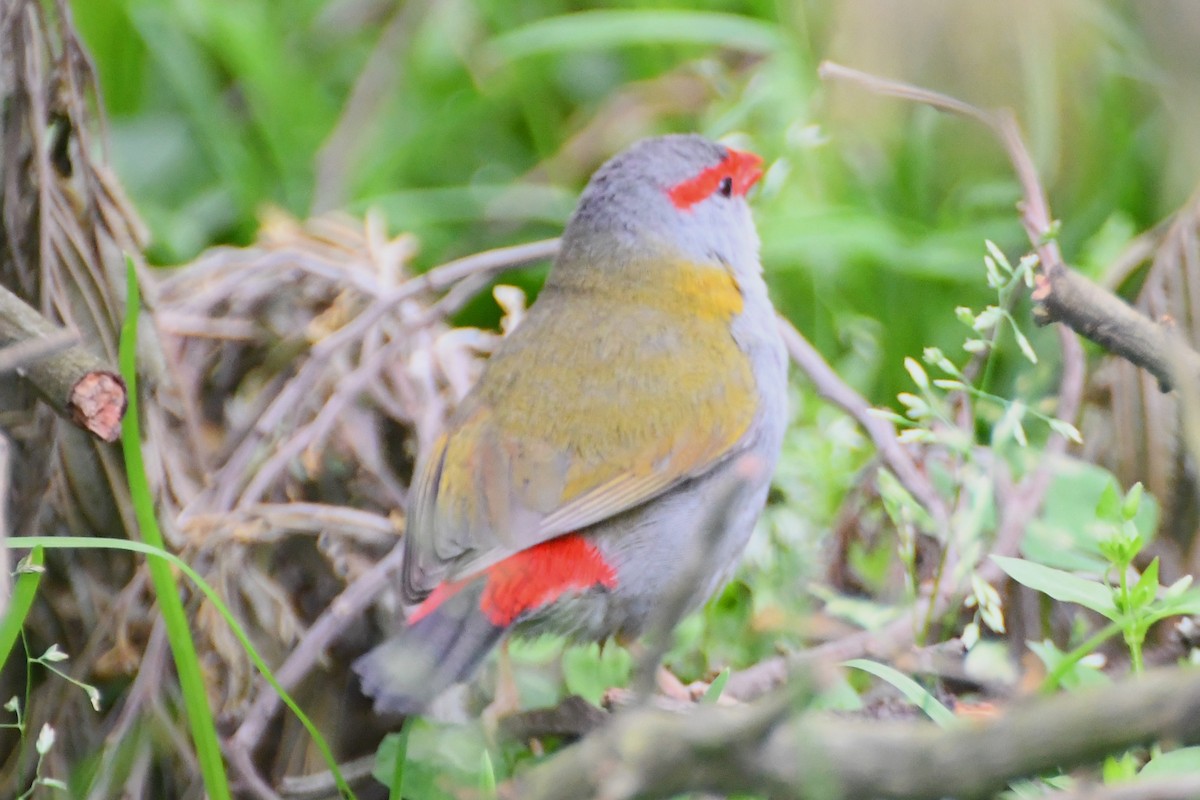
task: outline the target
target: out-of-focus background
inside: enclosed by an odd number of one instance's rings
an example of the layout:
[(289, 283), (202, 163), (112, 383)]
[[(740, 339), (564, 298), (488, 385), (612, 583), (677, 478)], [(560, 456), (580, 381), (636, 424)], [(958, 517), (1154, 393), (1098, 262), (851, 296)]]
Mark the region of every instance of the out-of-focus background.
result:
[[(1200, 607), (1200, 597), (1164, 588), (1198, 566), (1196, 475), (1172, 399), (1143, 373), (1088, 346), (1081, 445), (1046, 456), (1076, 429), (1055, 417), (1065, 366), (1056, 328), (1035, 326), (1021, 259), (1031, 249), (1016, 208), (1021, 191), (1004, 150), (981, 124), (817, 77), (826, 60), (1014, 113), (1047, 192), (1066, 262), (1195, 341), (1200, 333), (1200, 136), (1200, 5), (1190, 2), (884, 0), (610, 3), (590, 9), (566, 0), (0, 0), (0, 124), (0, 279), (113, 358), (124, 305), (123, 258), (146, 223), (142, 348), (144, 449), (165, 540), (231, 608), (228, 614), (179, 578), (204, 684), (180, 688), (143, 557), (116, 549), (47, 550), (45, 575), (12, 633), (0, 691), (21, 696), (0, 722), (0, 790), (45, 791), (48, 775), (82, 796), (201, 797), (199, 773), (223, 766), (249, 795), (335, 796), (287, 782), (328, 769), (309, 732), (275, 706), (229, 621), (238, 620), (270, 668), (299, 658), (293, 692), (339, 760), (356, 759), (361, 778), (389, 724), (370, 713), (346, 668), (400, 613), (387, 590), (374, 611), (338, 618), (333, 598), (362, 581), (398, 540), (414, 457), (477, 374), (499, 324), (520, 317), (521, 299), (464, 279), (388, 300), (397, 284), (457, 258), (558, 235), (591, 171), (639, 137), (694, 130), (764, 155), (769, 171), (751, 198), (774, 302), (852, 389), (893, 416), (916, 474), (949, 511), (941, 523), (884, 468), (869, 436), (794, 369), (789, 433), (768, 506), (739, 576), (705, 609), (680, 623), (663, 663), (681, 681), (739, 680), (778, 654), (885, 630), (947, 581), (948, 611), (908, 626), (905, 656), (956, 636), (964, 646), (950, 665), (894, 661), (925, 675), (930, 691), (1002, 700), (1038, 688), (1073, 688), (1188, 656), (1193, 646), (1157, 622)], [(15, 442), (14, 532), (135, 538), (125, 470), (113, 451), (58, 422), (29, 396), (21, 426), (0, 418)], [(413, 721), (404, 742), (387, 738), (375, 774), (386, 783), (403, 768), (404, 797), (430, 800), (507, 779), (566, 741), (533, 734), (498, 746), (478, 727)], [(512, 647), (522, 708), (552, 706), (571, 693), (596, 703), (631, 678), (629, 651), (542, 640)], [(853, 674), (826, 687), (817, 704), (861, 714), (919, 713), (886, 691), (904, 681)], [(216, 710), (208, 732), (226, 745), (225, 760), (198, 761), (186, 702)], [(498, 278), (534, 298), (547, 266), (541, 261)], [(488, 669), (463, 702), (459, 720), (478, 717), (493, 684)], [(987, 558), (1000, 545), (1035, 567), (1006, 579)], [(1001, 545), (996, 532), (1038, 491), (1046, 501)], [(305, 654), (306, 632), (334, 617), (338, 632)], [(94, 94), (72, 43), (72, 24), (99, 80)], [(1096, 597), (1097, 615), (1047, 597)], [(1105, 609), (1133, 611), (1101, 631)], [(35, 734), (47, 726), (59, 734), (43, 751)]]
[(301, 216), (334, 208), (383, 210), (392, 228), (417, 234), (424, 266), (489, 247), (558, 233), (591, 169), (642, 135), (689, 130), (737, 138), (775, 165), (755, 203), (768, 272), (778, 305), (832, 358), (855, 352), (856, 383), (879, 400), (895, 393), (900, 359), (927, 344), (947, 342), (956, 323), (945, 309), (978, 296), (980, 241), (988, 236), (1010, 251), (1023, 245), (1013, 206), (1018, 191), (1003, 154), (980, 129), (925, 109), (818, 82), (815, 67), (824, 58), (940, 90), (977, 104), (1015, 109), (1043, 174), (1068, 260), (1096, 276), (1130, 235), (1153, 225), (1188, 198), (1200, 173), (1200, 13), (1186, 0), (1149, 5), (1076, 0), (990, 4), (948, 0), (811, 2), (608, 3), (593, 11), (557, 2), (317, 0), (213, 2), (90, 0), (72, 3), (78, 26), (97, 63), (116, 169), (154, 235), (151, 254), (160, 263), (181, 263), (212, 243), (249, 241), (267, 204)]

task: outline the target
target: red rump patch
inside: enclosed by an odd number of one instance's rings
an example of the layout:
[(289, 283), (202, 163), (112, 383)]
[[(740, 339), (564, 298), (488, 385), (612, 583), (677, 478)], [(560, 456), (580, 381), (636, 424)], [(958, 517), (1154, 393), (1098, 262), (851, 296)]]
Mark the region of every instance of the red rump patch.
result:
[[(597, 586), (612, 589), (617, 585), (616, 573), (591, 543), (578, 534), (567, 534), (539, 544), (515, 554), (483, 571), (486, 582), (479, 606), (491, 623), (500, 627), (508, 627), (523, 613), (551, 602), (567, 592), (584, 590)], [(430, 613), (468, 582), (474, 577), (439, 584), (409, 618), (409, 624), (413, 624)]]
[(761, 177), (763, 158), (753, 153), (728, 149), (726, 158), (720, 163), (704, 170), (697, 175), (680, 183), (668, 190), (668, 194), (673, 204), (681, 210), (685, 210), (716, 193), (723, 179), (728, 178), (732, 181), (732, 194), (743, 197)]

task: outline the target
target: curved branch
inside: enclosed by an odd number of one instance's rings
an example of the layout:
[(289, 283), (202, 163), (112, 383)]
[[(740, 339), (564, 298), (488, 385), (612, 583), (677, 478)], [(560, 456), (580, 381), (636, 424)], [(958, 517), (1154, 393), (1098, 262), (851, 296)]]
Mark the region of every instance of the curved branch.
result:
[(883, 461), (904, 487), (930, 514), (938, 526), (944, 529), (949, 523), (949, 512), (933, 484), (898, 440), (894, 426), (887, 420), (872, 414), (868, 402), (840, 378), (816, 350), (788, 320), (780, 316), (779, 327), (790, 357), (811, 379), (820, 395), (850, 415), (868, 435)]
[(983, 110), (946, 95), (874, 76), (827, 61), (818, 68), (822, 79), (848, 81), (876, 93), (926, 104), (939, 110), (959, 114), (984, 124), (999, 141), (1009, 158), (1022, 189), (1021, 220), (1030, 241), (1039, 257), (1041, 268), (1032, 298), (1038, 304), (1034, 318), (1041, 324), (1060, 322), (1111, 352), (1154, 374), (1164, 392), (1172, 388), (1176, 359), (1182, 373), (1200, 377), (1200, 354), (1190, 347), (1176, 345), (1168, 329), (1134, 309), (1117, 296), (1075, 272), (1066, 265), (1054, 236), (1055, 226), (1044, 191), (1013, 114), (1007, 110)]

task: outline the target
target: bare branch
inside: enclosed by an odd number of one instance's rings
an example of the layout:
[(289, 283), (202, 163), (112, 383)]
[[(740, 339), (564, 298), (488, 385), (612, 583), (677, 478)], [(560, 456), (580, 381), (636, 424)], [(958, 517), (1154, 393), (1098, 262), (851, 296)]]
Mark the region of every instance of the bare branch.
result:
[(77, 343), (62, 347), (64, 336), (73, 339), (74, 335), (53, 324), (9, 290), (0, 285), (0, 346), (8, 345), (9, 356), (13, 347), (42, 352), (42, 357), (25, 364), (20, 370), (46, 401), (59, 415), (108, 442), (116, 440), (127, 402), (125, 386), (119, 374), (99, 358)]
[[(1011, 112), (982, 110), (951, 97), (899, 82), (888, 80), (825, 61), (818, 70), (822, 78), (851, 82), (876, 93), (919, 102), (941, 110), (964, 115), (985, 125), (1004, 147), (1022, 188), (1021, 221), (1040, 261), (1041, 271), (1032, 297), (1039, 305), (1034, 317), (1042, 324), (1060, 322), (1108, 350), (1151, 372), (1165, 392), (1172, 387), (1172, 346), (1168, 331), (1131, 307), (1118, 297), (1083, 277), (1066, 266), (1054, 235), (1055, 225), (1033, 161), (1021, 137), (1019, 127)], [(1188, 347), (1181, 349), (1180, 360), (1187, 375), (1200, 376), (1200, 354)]]
[(607, 800), (670, 797), (686, 791), (753, 792), (779, 797), (833, 800), (868, 797), (925, 799), (990, 797), (1013, 780), (1094, 762), (1111, 753), (1156, 740), (1200, 741), (1200, 680), (1194, 671), (1172, 669), (1111, 686), (1037, 699), (992, 720), (962, 724), (943, 730), (930, 724), (850, 721), (819, 714), (794, 715), (790, 699), (777, 693), (750, 705), (736, 707), (698, 706), (687, 715), (640, 709), (618, 715), (609, 726), (515, 779), (506, 796), (540, 800), (603, 796)]
[[(389, 554), (361, 575), (336, 597), (306, 631), (296, 646), (274, 674), (280, 684), (289, 691), (299, 684), (315, 665), (326, 649), (344, 629), (347, 621), (354, 618), (364, 610), (391, 579), (392, 574), (402, 564), (403, 548), (399, 543)], [(232, 753), (241, 752), (254, 753), (270, 721), (281, 705), (280, 697), (266, 681), (260, 679), (256, 699), (247, 711), (237, 731), (230, 737), (228, 750)]]

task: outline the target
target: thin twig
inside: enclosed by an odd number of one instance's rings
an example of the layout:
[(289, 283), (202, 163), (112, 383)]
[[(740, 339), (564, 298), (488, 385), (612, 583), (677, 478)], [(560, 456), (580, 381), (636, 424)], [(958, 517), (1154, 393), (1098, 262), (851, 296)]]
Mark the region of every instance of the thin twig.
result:
[(0, 375), (22, 369), (33, 363), (59, 353), (77, 343), (79, 338), (72, 332), (64, 329), (46, 336), (27, 340), (6, 346), (0, 348)]
[[(1054, 434), (1048, 440), (1037, 468), (1023, 479), (1006, 496), (996, 498), (1001, 512), (993, 548), (994, 553), (1004, 555), (1015, 554), (1029, 524), (1037, 515), (1053, 480), (1053, 472), (1059, 465), (1059, 458), (1065, 453), (1069, 443), (1065, 436)], [(1074, 425), (1080, 412), (1085, 382), (1085, 355), (1076, 334), (1068, 328), (1060, 326), (1058, 331), (1062, 360), (1062, 375), (1059, 387), (1057, 417)], [(987, 559), (978, 566), (979, 576), (990, 583), (995, 583), (1005, 578), (995, 561)]]
[[(920, 620), (938, 618), (951, 610), (961, 599), (963, 580), (942, 580), (931, 594), (919, 600), (909, 612), (878, 631), (863, 631), (791, 656), (773, 658), (731, 675), (724, 694), (739, 699), (755, 698), (786, 680), (789, 672), (816, 664), (868, 655), (887, 656), (911, 644)], [(1065, 271), (1056, 242), (1044, 239), (1052, 224), (1048, 206), (1036, 172), (1010, 115), (984, 111), (951, 97), (826, 62), (819, 69), (823, 78), (846, 80), (879, 93), (923, 103), (972, 118), (986, 125), (1007, 149), (1025, 194), (1021, 212), (1030, 240), (1039, 253), (1043, 270), (1056, 263)], [(1003, 504), (992, 554), (1014, 555), (1028, 524), (1037, 514), (1048, 490), (1056, 455), (1066, 451), (1067, 440), (1054, 433), (1046, 446), (1047, 457), (1011, 491)], [(1059, 336), (1064, 366), (1059, 391), (1059, 417), (1072, 422), (1078, 414), (1084, 385), (1084, 355), (1073, 333), (1061, 328)], [(822, 360), (815, 369), (805, 366), (806, 373), (823, 375), (819, 382), (850, 393), (845, 400), (832, 399), (863, 423), (866, 404), (849, 389), (841, 389), (840, 381)], [(886, 462), (903, 482), (887, 451), (904, 453), (899, 462), (902, 466), (908, 454), (878, 427), (879, 435), (871, 434)], [(1002, 571), (988, 558), (972, 566), (980, 576), (992, 583), (1004, 579)], [(790, 352), (801, 354), (811, 364), (812, 356), (793, 345), (800, 337), (787, 335)], [(954, 562), (944, 572), (949, 576), (961, 574)], [(906, 483), (908, 490), (921, 501), (921, 497)]]
[[(1015, 118), (1009, 110), (990, 111), (980, 109), (949, 96), (871, 75), (830, 62), (824, 62), (818, 71), (822, 78), (850, 82), (876, 93), (922, 103), (938, 109), (963, 115), (984, 124), (1000, 142), (1009, 158), (1022, 189), (1021, 220), (1041, 264), (1032, 298), (1038, 303), (1034, 318), (1041, 323), (1060, 322), (1108, 350), (1151, 372), (1165, 392), (1173, 385), (1172, 345), (1167, 331), (1108, 291), (1086, 279), (1066, 266), (1054, 234), (1056, 228), (1032, 158), (1024, 144)], [(1181, 349), (1178, 357), (1186, 376), (1200, 376), (1200, 353), (1187, 346)]]
[(227, 745), (224, 749), (225, 756), (240, 782), (237, 788), (260, 800), (284, 800), (262, 776), (254, 764), (252, 751)]
[(158, 620), (152, 627), (148, 642), (142, 655), (136, 677), (122, 698), (122, 706), (106, 737), (100, 764), (95, 773), (97, 783), (89, 788), (88, 800), (104, 800), (118, 794), (110, 784), (115, 774), (114, 764), (123, 754), (123, 745), (130, 733), (143, 718), (147, 704), (152, 701), (154, 694), (161, 689), (165, 664), (168, 655), (165, 626)]
[(944, 501), (932, 483), (897, 439), (896, 431), (891, 422), (873, 413), (870, 404), (841, 379), (816, 350), (788, 320), (779, 317), (779, 327), (790, 357), (812, 381), (819, 394), (842, 409), (853, 418), (868, 435), (883, 461), (905, 488), (931, 516), (943, 531), (949, 525), (949, 514)]
[[(312, 347), (307, 361), (275, 397), (258, 418), (253, 429), (233, 451), (214, 480), (206, 511), (229, 511), (236, 505), (249, 506), (262, 498), (242, 488), (253, 462), (260, 452), (265, 437), (277, 435), (288, 417), (304, 406), (304, 400), (320, 382), (332, 357), (344, 348), (360, 341), (373, 326), (405, 300), (430, 292), (437, 293), (451, 289), (460, 282), (478, 275), (492, 275), (553, 257), (557, 252), (560, 240), (552, 239), (529, 244), (495, 249), (449, 262), (412, 279), (377, 297), (350, 322)], [(256, 491), (266, 488), (258, 485)]]
[[(306, 677), (329, 646), (345, 629), (348, 621), (362, 613), (389, 582), (403, 561), (403, 546), (399, 543), (383, 558), (346, 587), (314, 621), (285, 660), (275, 672), (276, 679), (289, 692)], [(244, 751), (252, 754), (259, 744), (268, 724), (281, 705), (281, 701), (272, 687), (264, 680), (259, 680), (255, 699), (247, 711), (238, 729), (229, 739), (230, 752)]]
[[(280, 793), (284, 800), (327, 800), (340, 797), (337, 784), (331, 771), (325, 770), (320, 772), (298, 776), (284, 776), (280, 782)], [(376, 762), (376, 757), (373, 753), (338, 765), (343, 778), (352, 788), (355, 784), (371, 779)]]

